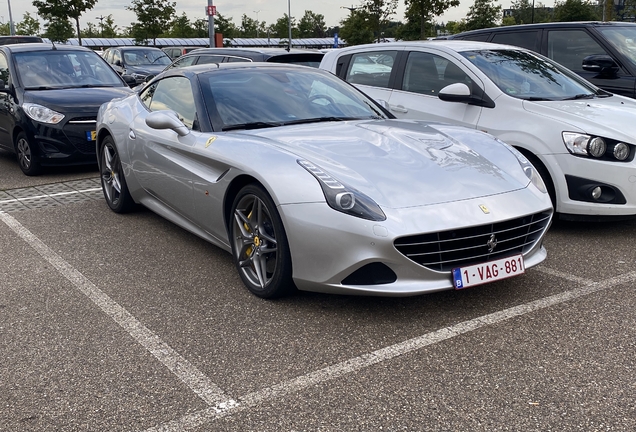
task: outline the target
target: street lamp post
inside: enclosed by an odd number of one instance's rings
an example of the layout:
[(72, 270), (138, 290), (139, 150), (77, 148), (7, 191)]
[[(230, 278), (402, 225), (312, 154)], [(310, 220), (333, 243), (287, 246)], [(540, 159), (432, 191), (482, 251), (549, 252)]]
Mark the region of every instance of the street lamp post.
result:
[(292, 35), (291, 16), (291, 10), (290, 1), (292, 0), (288, 0), (288, 48), (288, 52), (291, 51), (292, 45)]
[(258, 15), (261, 10), (257, 10), (259, 11), (254, 11), (252, 12), (256, 13), (256, 36), (258, 39), (259, 35), (259, 24)]
[(95, 18), (100, 21), (100, 34), (102, 38), (104, 37), (103, 32), (103, 20), (106, 18), (101, 15)]
[(8, 0), (8, 11), (9, 15), (10, 31), (10, 35), (13, 36), (15, 35), (15, 31), (14, 24), (12, 17), (11, 7), (10, 0)]

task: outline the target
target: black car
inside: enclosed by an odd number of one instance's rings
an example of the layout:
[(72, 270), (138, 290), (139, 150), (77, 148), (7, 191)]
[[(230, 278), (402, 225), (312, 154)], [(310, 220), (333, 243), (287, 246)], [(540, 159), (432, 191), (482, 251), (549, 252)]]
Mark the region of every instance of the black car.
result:
[(130, 94), (131, 90), (117, 73), (97, 54), (89, 48), (41, 43), (0, 46), (0, 147), (16, 153), (22, 171), (27, 175), (38, 175), (42, 166), (57, 165), (96, 164), (95, 127), (98, 109), (105, 102)]
[(636, 24), (624, 22), (556, 22), (550, 23), (530, 24), (489, 28), (470, 31), (446, 37), (448, 39), (480, 41), (513, 45), (533, 50), (548, 57), (573, 71), (602, 89), (625, 96), (636, 98)]
[[(142, 46), (126, 46), (109, 48), (104, 52), (103, 57), (113, 68), (117, 72), (122, 75), (127, 83), (132, 86), (143, 83), (149, 75), (153, 76), (164, 70), (166, 66), (170, 65), (171, 59), (165, 52), (158, 48)], [(133, 80), (127, 79), (129, 75)]]
[(16, 36), (0, 36), (0, 45), (6, 45), (22, 43), (43, 43), (43, 38), (36, 36), (26, 36), (18, 35)]
[(292, 49), (289, 51), (282, 48), (201, 48), (183, 55), (177, 59), (166, 69), (211, 63), (242, 62), (268, 62), (298, 64), (307, 66), (318, 67), (324, 55), (321, 51), (306, 49)]

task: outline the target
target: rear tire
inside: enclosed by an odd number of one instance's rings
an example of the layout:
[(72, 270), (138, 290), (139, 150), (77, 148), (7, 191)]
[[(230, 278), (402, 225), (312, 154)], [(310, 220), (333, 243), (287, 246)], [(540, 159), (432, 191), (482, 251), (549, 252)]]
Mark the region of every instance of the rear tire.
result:
[(104, 138), (99, 150), (101, 183), (104, 196), (109, 207), (116, 213), (124, 213), (129, 212), (134, 209), (135, 204), (128, 190), (119, 155), (112, 137), (108, 136)]
[(28, 139), (26, 134), (24, 132), (20, 132), (16, 137), (15, 146), (18, 162), (23, 173), (28, 176), (34, 176), (39, 175), (41, 171), (40, 158), (37, 147), (32, 144)]

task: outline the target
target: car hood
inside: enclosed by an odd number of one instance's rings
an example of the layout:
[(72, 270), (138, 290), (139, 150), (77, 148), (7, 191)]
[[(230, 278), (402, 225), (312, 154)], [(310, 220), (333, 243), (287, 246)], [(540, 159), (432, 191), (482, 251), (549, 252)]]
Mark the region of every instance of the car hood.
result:
[(152, 65), (134, 66), (126, 65), (125, 68), (126, 73), (129, 74), (135, 73), (145, 75), (149, 75), (151, 74), (156, 75), (162, 72), (166, 67), (166, 65)]
[(529, 183), (515, 156), (502, 144), (489, 135), (462, 127), (401, 120), (367, 121), (335, 122), (283, 127), (241, 132), (257, 135), (290, 152), (319, 166), (340, 181), (362, 192), (376, 201), (380, 205), (392, 208), (401, 208), (442, 203), (499, 194), (526, 187)]
[[(524, 101), (523, 106), (526, 111), (537, 114), (567, 123), (580, 131), (590, 134), (599, 135), (635, 144), (636, 128), (636, 101), (616, 95), (610, 97), (563, 101)], [(567, 130), (565, 124), (563, 130)]]
[(104, 103), (116, 98), (128, 96), (133, 92), (129, 87), (100, 87), (98, 88), (70, 88), (50, 90), (30, 90), (25, 92), (24, 97), (24, 102), (36, 103), (56, 111), (64, 113), (69, 112), (83, 112), (96, 114), (100, 106)]

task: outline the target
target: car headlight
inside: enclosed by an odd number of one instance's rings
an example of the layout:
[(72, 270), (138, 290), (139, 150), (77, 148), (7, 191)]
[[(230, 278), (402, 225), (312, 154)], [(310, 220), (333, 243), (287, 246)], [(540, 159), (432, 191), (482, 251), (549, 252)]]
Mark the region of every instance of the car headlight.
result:
[(543, 180), (539, 174), (536, 169), (526, 157), (520, 152), (516, 149), (510, 145), (498, 139), (495, 140), (502, 144), (510, 151), (515, 155), (525, 175), (536, 188), (543, 193), (547, 193), (547, 189)]
[(626, 161), (633, 158), (633, 146), (619, 141), (590, 135), (572, 132), (562, 132), (562, 136), (566, 147), (571, 154), (605, 160)]
[(23, 103), (22, 107), (25, 113), (32, 119), (39, 122), (51, 124), (58, 124), (64, 118), (64, 114), (60, 113), (38, 104), (30, 103)]
[(382, 221), (387, 219), (379, 205), (370, 198), (355, 189), (345, 185), (314, 164), (305, 160), (299, 159), (297, 162), (317, 179), (322, 189), (329, 206), (335, 210), (360, 218), (373, 221)]

